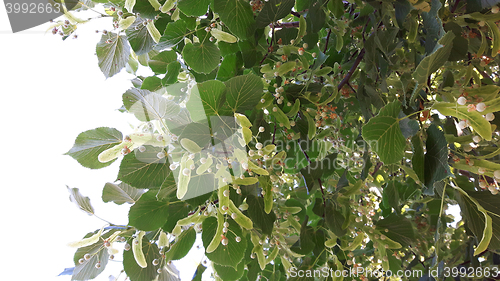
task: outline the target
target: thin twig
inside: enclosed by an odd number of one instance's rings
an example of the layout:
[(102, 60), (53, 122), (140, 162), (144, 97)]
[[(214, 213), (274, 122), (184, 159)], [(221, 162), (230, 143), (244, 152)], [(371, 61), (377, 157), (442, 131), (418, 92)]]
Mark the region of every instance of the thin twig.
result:
[(289, 12), (296, 17), (300, 18), (301, 15), (297, 12), (293, 11)]
[[(318, 182), (320, 186), (320, 189), (322, 193), (323, 202), (325, 211), (326, 211), (326, 199), (325, 194), (324, 192), (322, 183), (321, 178), (318, 178)], [(301, 150), (306, 158), (309, 164), (313, 163), (312, 162), (305, 150), (301, 147), (300, 143), (300, 139), (298, 139), (297, 142), (298, 145)], [(300, 117), (302, 118), (301, 113), (299, 112)], [(323, 212), (323, 216), (325, 215)]]
[(271, 36), (270, 40), (267, 53), (265, 55), (261, 61), (260, 62), (261, 65), (264, 61), (273, 50), (273, 42), (275, 35), (275, 27), (276, 26), (272, 25), (272, 38)]
[(458, 8), (458, 5), (460, 1), (461, 0), (457, 0), (454, 5), (450, 11), (452, 13), (454, 13), (457, 8)]
[(355, 94), (357, 94), (356, 90), (353, 88), (349, 82), (347, 82), (347, 84)]
[(375, 175), (376, 172), (382, 167), (383, 163), (381, 162), (377, 162), (376, 166), (375, 166), (374, 170), (371, 174), (372, 176)]
[(276, 121), (278, 120), (275, 120), (274, 125), (274, 129), (272, 142), (273, 146), (275, 143), (276, 129), (277, 131)]
[[(330, 28), (327, 35), (326, 40), (326, 41), (323, 53), (326, 53), (328, 47), (329, 41), (331, 34), (332, 30), (331, 32), (331, 28)], [(341, 39), (342, 38), (337, 38), (337, 40)]]
[(365, 53), (365, 49), (363, 48), (358, 55), (354, 63), (351, 68), (343, 79), (339, 84), (337, 88), (338, 88), (339, 92), (347, 82), (348, 83), (354, 72), (363, 58)]

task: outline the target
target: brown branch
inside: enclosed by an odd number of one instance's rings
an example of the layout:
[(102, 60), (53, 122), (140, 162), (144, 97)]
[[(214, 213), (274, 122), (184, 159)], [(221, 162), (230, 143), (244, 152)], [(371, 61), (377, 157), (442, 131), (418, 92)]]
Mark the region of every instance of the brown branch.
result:
[(293, 11), (291, 11), (291, 14), (295, 16), (296, 17), (300, 18), (301, 15), (297, 12)]
[(272, 25), (272, 38), (271, 36), (270, 40), (267, 53), (265, 55), (261, 61), (260, 62), (261, 65), (268, 56), (272, 51), (273, 53), (273, 42), (275, 35), (275, 27), (276, 26)]
[[(330, 28), (327, 35), (326, 40), (326, 41), (323, 53), (326, 53), (328, 47), (329, 41), (331, 34), (332, 30), (331, 32), (331, 28)], [(339, 40), (339, 38), (336, 39)]]
[(356, 91), (349, 82), (347, 82), (347, 84), (356, 95), (357, 93)]
[(459, 3), (460, 3), (460, 0), (457, 0), (454, 5), (450, 11), (452, 13), (454, 13), (457, 8)]
[(365, 49), (363, 48), (358, 55), (354, 63), (351, 68), (343, 79), (339, 84), (337, 88), (339, 92), (343, 87), (343, 86), (347, 84), (358, 66), (363, 58), (365, 53)]
[(377, 171), (378, 173), (378, 170), (382, 167), (383, 163), (382, 162), (378, 162), (375, 167), (373, 172), (371, 174), (372, 176), (376, 174)]

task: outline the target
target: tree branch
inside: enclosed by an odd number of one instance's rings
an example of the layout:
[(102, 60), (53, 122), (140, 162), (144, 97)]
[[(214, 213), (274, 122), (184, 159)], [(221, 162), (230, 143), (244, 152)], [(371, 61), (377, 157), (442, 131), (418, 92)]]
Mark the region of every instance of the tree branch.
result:
[(354, 63), (351, 68), (343, 79), (339, 84), (337, 88), (339, 92), (343, 87), (345, 85), (349, 82), (349, 80), (352, 76), (354, 72), (363, 58), (365, 53), (365, 49), (363, 48), (358, 55)]
[[(330, 28), (327, 35), (326, 40), (325, 46), (323, 52), (324, 53), (326, 53), (328, 47), (329, 41), (331, 34), (332, 30), (331, 32), (331, 28)], [(338, 41), (338, 38), (337, 39)]]
[(460, 3), (460, 0), (457, 0), (454, 5), (450, 11), (452, 13), (454, 13), (457, 8), (459, 3)]
[(273, 50), (273, 42), (275, 34), (275, 27), (276, 26), (272, 25), (272, 38), (271, 36), (270, 40), (267, 53), (265, 55), (261, 61), (260, 62), (261, 65), (264, 61)]
[(383, 164), (382, 162), (378, 162), (375, 167), (374, 170), (371, 174), (372, 176), (376, 174), (377, 171), (381, 168)]

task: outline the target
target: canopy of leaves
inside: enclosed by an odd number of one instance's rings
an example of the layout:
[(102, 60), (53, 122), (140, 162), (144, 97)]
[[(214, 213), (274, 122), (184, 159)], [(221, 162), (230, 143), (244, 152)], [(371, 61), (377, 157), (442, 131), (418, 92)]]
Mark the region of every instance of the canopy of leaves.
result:
[[(83, 245), (75, 256), (75, 268), (64, 270), (76, 280), (93, 279), (101, 272), (111, 254), (121, 255), (112, 243), (127, 243), (121, 260), (126, 274), (131, 281), (178, 280), (178, 272), (167, 262), (183, 258), (194, 245), (199, 232), (216, 280), (256, 280), (258, 276), (271, 280), (308, 280), (312, 277), (293, 276), (294, 269), (371, 270), (422, 270), (427, 277), (432, 268), (498, 267), (500, 250), (499, 206), (500, 154), (500, 79), (498, 72), (500, 62), (499, 1), (400, 0), (396, 1), (256, 0), (109, 1), (85, 1), (114, 22), (96, 45), (97, 66), (107, 79), (123, 70), (135, 75), (144, 69), (151, 76), (132, 79), (133, 86), (122, 94), (122, 112), (138, 119), (129, 132), (103, 127), (78, 134), (74, 146), (66, 153), (88, 169), (104, 168), (119, 158), (118, 183), (105, 183), (101, 199), (129, 209), (127, 226), (112, 225), (90, 234), (74, 245)], [(69, 189), (73, 203), (89, 214), (97, 213), (78, 189)], [(57, 21), (55, 28), (67, 37), (82, 23), (69, 18), (71, 28), (63, 21)], [(462, 215), (446, 213), (447, 208), (458, 203)], [(205, 267), (201, 263), (193, 280), (200, 280)], [(134, 244), (135, 237), (142, 237), (142, 244)]]

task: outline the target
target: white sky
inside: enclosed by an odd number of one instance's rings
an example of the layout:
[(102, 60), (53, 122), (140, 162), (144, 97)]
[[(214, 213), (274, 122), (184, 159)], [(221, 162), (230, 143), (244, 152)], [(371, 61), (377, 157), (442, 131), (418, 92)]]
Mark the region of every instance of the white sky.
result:
[[(82, 167), (72, 157), (62, 155), (71, 148), (77, 135), (81, 132), (103, 126), (114, 127), (126, 134), (130, 129), (126, 116), (116, 110), (122, 106), (121, 95), (131, 86), (130, 79), (134, 77), (124, 71), (120, 74), (106, 80), (98, 67), (95, 46), (101, 35), (95, 33), (96, 26), (78, 28), (79, 39), (62, 41), (60, 37), (45, 32), (48, 24), (15, 34), (11, 30), (3, 2), (0, 7), (0, 78), (2, 82), (0, 118), (1, 122), (0, 145), (3, 150), (0, 177), (0, 186), (2, 190), (0, 238), (2, 242), (0, 263), (5, 276), (16, 276), (18, 280), (48, 280), (65, 281), (70, 280), (69, 276), (56, 277), (64, 268), (73, 266), (72, 260), (75, 249), (67, 247), (67, 243), (81, 239), (86, 233), (102, 227), (104, 223), (95, 217), (87, 215), (70, 202), (66, 185), (79, 188), (82, 194), (89, 197), (98, 216), (118, 224), (127, 224), (128, 206), (102, 202), (101, 194), (104, 183), (115, 181), (120, 161), (104, 169), (92, 170)], [(180, 269), (182, 280), (190, 280), (199, 260), (183, 262), (189, 270)], [(96, 280), (107, 280), (110, 274), (119, 274), (120, 266), (110, 270), (106, 269)]]

